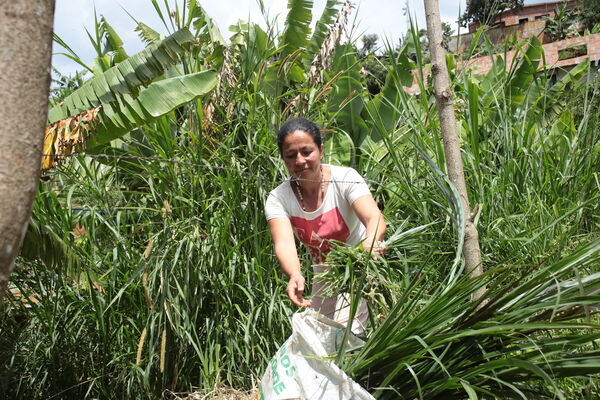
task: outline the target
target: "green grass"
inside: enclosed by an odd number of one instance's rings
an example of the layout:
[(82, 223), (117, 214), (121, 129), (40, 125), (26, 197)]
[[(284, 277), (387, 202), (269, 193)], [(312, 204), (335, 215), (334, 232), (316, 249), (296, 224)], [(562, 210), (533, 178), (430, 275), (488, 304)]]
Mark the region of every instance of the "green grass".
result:
[[(337, 96), (349, 97), (360, 112), (349, 113), (328, 105), (327, 96), (317, 97), (324, 87), (311, 88), (281, 76), (281, 90), (267, 91), (265, 79), (274, 79), (273, 48), (244, 41), (244, 32), (232, 48), (231, 67), (238, 80), (234, 86), (224, 86), (208, 121), (208, 95), (127, 135), (102, 152), (176, 159), (182, 163), (91, 158), (70, 159), (49, 174), (50, 181), (40, 184), (29, 233), (11, 283), (24, 295), (37, 299), (28, 306), (15, 296), (8, 296), (0, 321), (0, 398), (159, 398), (165, 390), (180, 392), (219, 387), (252, 388), (276, 349), (290, 334), (289, 319), (295, 310), (284, 295), (285, 283), (274, 256), (262, 208), (268, 192), (287, 177), (275, 144), (275, 127), (288, 117), (283, 107), (299, 95), (313, 99), (303, 106), (304, 115), (337, 132), (328, 138), (333, 159), (346, 157), (365, 176), (388, 221), (389, 236), (397, 233), (385, 261), (376, 261), (350, 249), (340, 249), (331, 260), (343, 271), (350, 271), (344, 283), (370, 299), (373, 312), (368, 344), (357, 352), (340, 355), (339, 363), (381, 398), (397, 398), (394, 390), (409, 398), (465, 398), (475, 392), (481, 397), (519, 398), (519, 392), (592, 399), (598, 388), (597, 378), (584, 370), (570, 369), (566, 351), (579, 355), (578, 364), (596, 361), (597, 321), (593, 304), (597, 304), (600, 170), (598, 85), (582, 79), (588, 72), (582, 66), (550, 89), (546, 72), (531, 63), (515, 64), (507, 73), (501, 64), (484, 78), (458, 72), (453, 77), (459, 127), (471, 203), (479, 204), (478, 225), (486, 275), (478, 281), (467, 280), (461, 273), (462, 214), (456, 194), (444, 179), (444, 159), (434, 99), (426, 83), (420, 96), (408, 96), (403, 90), (411, 45), (385, 60), (389, 71), (382, 92), (373, 99), (365, 90), (352, 93), (339, 85)], [(489, 302), (479, 311), (468, 301), (472, 290), (487, 285)], [(221, 61), (208, 57), (202, 60), (183, 58), (187, 73)], [(584, 283), (557, 291), (544, 292), (554, 283), (575, 278), (579, 274)], [(355, 65), (345, 65), (353, 70), (341, 81), (365, 88)], [(341, 133), (356, 125), (367, 130), (342, 137)], [(339, 71), (325, 73), (325, 87)], [(194, 167), (186, 163), (226, 167), (222, 169)], [(422, 68), (422, 58), (417, 43), (417, 67)], [(565, 314), (573, 304), (587, 304)], [(415, 30), (405, 43), (418, 40)]]

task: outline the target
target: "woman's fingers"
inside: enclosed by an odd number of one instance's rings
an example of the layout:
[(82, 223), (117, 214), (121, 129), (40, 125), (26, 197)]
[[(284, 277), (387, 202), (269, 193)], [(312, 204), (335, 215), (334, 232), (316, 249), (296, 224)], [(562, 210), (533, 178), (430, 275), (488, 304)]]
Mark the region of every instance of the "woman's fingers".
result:
[(304, 301), (303, 297), (304, 285), (304, 277), (295, 275), (290, 278), (287, 289), (287, 294), (291, 301), (297, 306), (301, 307)]
[(293, 275), (290, 279), (286, 291), (287, 295), (294, 304), (299, 307), (307, 307), (311, 305), (311, 301), (303, 298), (304, 287), (305, 279), (300, 275)]
[(385, 255), (387, 249), (383, 243), (379, 242), (376, 246), (372, 248), (372, 254), (379, 255)]
[(373, 245), (372, 247), (363, 245), (364, 250), (374, 256), (384, 256), (386, 253), (387, 249), (384, 242), (380, 241), (376, 241)]

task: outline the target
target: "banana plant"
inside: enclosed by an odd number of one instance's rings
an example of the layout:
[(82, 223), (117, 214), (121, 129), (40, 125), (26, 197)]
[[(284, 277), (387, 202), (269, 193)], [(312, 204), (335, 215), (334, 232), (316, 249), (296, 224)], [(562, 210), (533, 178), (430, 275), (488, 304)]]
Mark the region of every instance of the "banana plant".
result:
[(328, 0), (323, 12), (316, 25), (314, 32), (311, 36), (310, 24), (312, 20), (312, 10), (313, 2), (309, 0), (288, 0), (288, 12), (286, 17), (285, 28), (279, 39), (277, 59), (269, 64), (265, 72), (261, 89), (266, 92), (273, 98), (277, 98), (290, 89), (305, 85), (307, 81), (307, 77), (311, 64), (323, 45), (327, 36), (334, 22), (334, 17), (338, 12), (339, 1)]
[[(360, 65), (356, 56), (354, 48), (348, 43), (337, 48), (335, 53), (333, 65), (333, 72), (339, 71), (341, 73), (333, 85), (333, 89), (329, 95), (327, 106), (331, 118), (335, 120), (338, 128), (350, 138), (353, 146), (357, 149), (365, 139), (368, 132), (367, 124), (361, 115), (365, 106), (363, 77), (360, 72)], [(335, 136), (333, 140), (338, 140)]]
[(354, 48), (349, 45), (339, 47), (335, 54), (333, 73), (338, 73), (328, 103), (328, 108), (331, 118), (335, 120), (339, 128), (345, 135), (333, 135), (330, 146), (333, 152), (337, 148), (346, 153), (350, 147), (355, 153), (361, 152), (379, 162), (389, 153), (386, 149), (393, 148), (402, 136), (394, 134), (398, 127), (402, 115), (412, 101), (403, 88), (412, 86), (414, 64), (407, 56), (410, 40), (407, 40), (398, 50), (389, 49), (386, 62), (388, 70), (386, 81), (381, 92), (371, 98), (364, 89), (365, 85), (364, 79)]
[(63, 103), (52, 108), (49, 113), (49, 122), (52, 123), (64, 118), (71, 116), (97, 106), (117, 101), (118, 97), (127, 94), (138, 96), (140, 87), (149, 84), (155, 79), (163, 75), (166, 69), (179, 61), (181, 55), (189, 49), (194, 38), (188, 30), (181, 30), (170, 36), (160, 43), (152, 45), (131, 57), (89, 80), (80, 88), (64, 99)]
[(342, 3), (337, 0), (328, 0), (321, 16), (315, 26), (315, 29), (307, 49), (306, 50), (306, 55), (303, 61), (304, 65), (304, 69), (308, 71), (314, 59), (321, 49), (326, 39), (330, 29), (333, 24), (338, 13), (337, 7)]
[[(123, 135), (136, 127), (168, 113), (213, 89), (217, 82), (216, 72), (204, 71), (185, 75), (181, 75), (157, 81), (168, 69), (177, 64), (185, 53), (191, 51), (195, 41), (194, 37), (188, 29), (182, 29), (159, 42), (124, 60), (100, 74), (96, 75), (50, 110), (48, 127), (44, 146), (45, 154), (58, 154), (62, 151), (70, 152), (80, 145), (86, 145), (90, 149), (107, 143)], [(65, 124), (66, 119), (88, 114), (90, 110), (96, 110), (91, 126), (85, 126), (82, 130), (80, 124)], [(45, 170), (54, 165), (54, 157), (45, 157), (43, 161)]]
[(511, 66), (506, 65), (505, 57), (499, 56), (495, 57), (493, 66), (485, 76), (464, 73), (457, 81), (456, 90), (464, 92), (466, 101), (465, 108), (465, 117), (461, 123), (464, 136), (471, 149), (476, 164), (481, 157), (481, 153), (488, 150), (490, 146), (494, 146), (494, 136), (506, 115), (509, 114), (522, 117), (523, 124), (520, 129), (522, 134), (515, 136), (515, 151), (522, 146), (528, 147), (536, 143), (542, 143), (533, 132), (539, 130), (535, 127), (549, 128), (564, 109), (564, 94), (575, 86), (583, 84), (585, 75), (589, 69), (589, 61), (584, 61), (573, 68), (551, 87), (543, 63), (543, 48), (540, 40), (535, 37), (518, 47)]
[[(600, 337), (598, 324), (582, 321), (585, 316), (583, 305), (594, 304), (599, 300), (598, 289), (600, 274), (591, 274), (579, 280), (572, 278), (572, 269), (599, 262), (600, 241), (595, 240), (553, 263), (517, 278), (509, 266), (477, 279), (460, 278), (454, 283), (436, 288), (426, 300), (415, 301), (415, 293), (422, 293), (427, 283), (422, 279), (415, 279), (410, 282), (384, 322), (375, 330), (361, 349), (346, 357), (345, 371), (366, 386), (373, 388), (375, 398), (388, 399), (397, 398), (400, 392), (406, 398), (466, 398), (478, 398), (475, 393), (479, 392), (487, 398), (565, 397), (555, 382), (556, 377), (591, 376), (600, 372), (600, 364), (595, 343)], [(486, 302), (476, 313), (477, 305), (466, 306), (470, 295), (486, 283), (492, 292), (486, 295)], [(530, 383), (533, 379), (542, 382), (539, 392), (534, 395)], [(347, 262), (346, 275), (353, 272), (354, 264)], [(369, 268), (357, 261), (362, 271)]]

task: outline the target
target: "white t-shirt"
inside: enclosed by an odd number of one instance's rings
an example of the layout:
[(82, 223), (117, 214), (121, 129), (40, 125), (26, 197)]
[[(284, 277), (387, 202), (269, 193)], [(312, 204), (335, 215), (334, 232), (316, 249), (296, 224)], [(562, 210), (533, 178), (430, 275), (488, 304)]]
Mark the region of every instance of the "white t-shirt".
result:
[(286, 181), (270, 192), (265, 205), (265, 212), (267, 220), (275, 218), (289, 218), (299, 240), (309, 248), (313, 262), (318, 263), (324, 261), (324, 257), (330, 250), (329, 240), (335, 240), (351, 245), (355, 245), (365, 238), (366, 229), (352, 208), (353, 202), (366, 195), (370, 195), (370, 190), (362, 177), (352, 168), (328, 165), (331, 172), (331, 181), (328, 185), (324, 200), (320, 207), (314, 211), (308, 212), (304, 211), (294, 193), (290, 180)]

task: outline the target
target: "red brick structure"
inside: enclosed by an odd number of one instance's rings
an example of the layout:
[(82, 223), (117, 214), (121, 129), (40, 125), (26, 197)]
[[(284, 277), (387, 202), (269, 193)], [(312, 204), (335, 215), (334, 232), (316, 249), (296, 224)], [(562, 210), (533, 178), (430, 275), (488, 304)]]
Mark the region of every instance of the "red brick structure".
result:
[[(545, 61), (548, 69), (563, 68), (576, 65), (588, 58), (593, 61), (600, 60), (600, 33), (586, 36), (568, 39), (543, 45)], [(463, 63), (462, 68), (466, 68), (484, 74), (488, 72), (492, 65), (491, 57), (479, 57), (468, 60)], [(577, 46), (585, 46), (586, 54), (576, 57), (559, 60), (559, 51), (572, 48)], [(506, 65), (510, 66), (515, 55), (515, 51), (511, 51), (506, 54)]]
[[(525, 22), (521, 24), (503, 27), (496, 27), (486, 30), (485, 34), (493, 44), (502, 44), (509, 38), (515, 37), (518, 42), (534, 36), (538, 37), (543, 42), (545, 39), (544, 31), (546, 26), (546, 21), (543, 19), (536, 19), (536, 20)], [(473, 33), (469, 33), (451, 37), (448, 44), (450, 52), (457, 53), (461, 53), (470, 49), (476, 35)]]
[[(491, 24), (493, 26), (507, 27), (521, 24), (528, 22), (542, 19), (546, 16), (555, 17), (555, 10), (563, 6), (564, 1), (552, 1), (538, 4), (526, 5), (519, 9), (507, 10), (495, 17)], [(477, 22), (469, 24), (469, 33), (474, 33), (481, 25)], [(567, 2), (567, 9), (571, 10), (577, 6), (578, 0), (571, 0)]]
[[(567, 70), (588, 58), (597, 65), (600, 63), (600, 33), (591, 35), (575, 37), (555, 42), (550, 42), (544, 32), (546, 21), (544, 17), (549, 16), (554, 17), (556, 9), (563, 6), (564, 1), (554, 1), (526, 6), (519, 9), (509, 10), (502, 13), (494, 19), (495, 28), (488, 29), (485, 33), (492, 43), (501, 44), (509, 37), (515, 37), (520, 42), (535, 36), (543, 43), (544, 57), (546, 68), (555, 70), (559, 76)], [(469, 69), (474, 73), (485, 74), (490, 70), (493, 64), (493, 57), (485, 56), (458, 62), (458, 69)], [(459, 54), (471, 47), (474, 33), (452, 37), (449, 46), (451, 51)], [(514, 50), (506, 53), (495, 55), (506, 57), (505, 62), (507, 68), (511, 68), (515, 55), (518, 57), (522, 54)], [(419, 93), (419, 88), (415, 81), (412, 86), (405, 89), (409, 93)], [(573, 9), (578, 4), (578, 0), (569, 0), (567, 4), (567, 9)], [(471, 32), (476, 31), (479, 25), (475, 23), (468, 26)], [(425, 70), (423, 78), (427, 81), (429, 74), (429, 70)]]
[[(596, 34), (568, 39), (556, 42), (548, 43), (543, 45), (545, 62), (548, 69), (562, 69), (571, 67), (578, 64), (587, 58), (596, 63), (600, 62), (600, 33)], [(468, 59), (460, 64), (459, 63), (458, 69), (471, 69), (474, 73), (485, 74), (490, 70), (493, 64), (493, 59), (489, 56)], [(577, 46), (586, 53), (576, 57), (566, 58), (561, 60), (559, 56), (563, 50), (575, 48)], [(512, 65), (515, 55), (520, 56), (514, 51), (508, 51), (506, 55), (505, 63), (508, 69)], [(419, 87), (415, 81), (410, 88), (406, 88), (407, 92), (413, 94), (419, 92)], [(429, 70), (424, 70), (424, 78), (426, 82), (429, 75)], [(499, 54), (496, 56), (504, 56), (504, 54)]]

